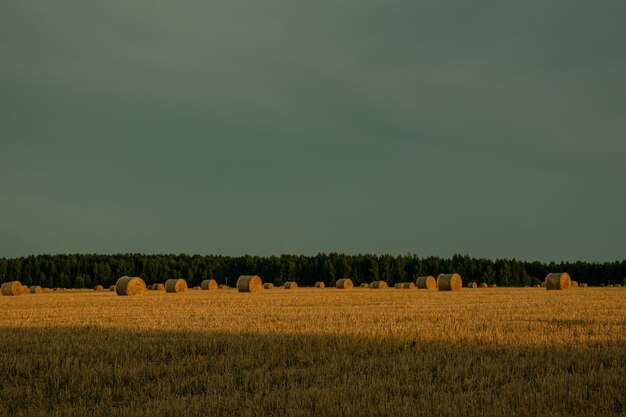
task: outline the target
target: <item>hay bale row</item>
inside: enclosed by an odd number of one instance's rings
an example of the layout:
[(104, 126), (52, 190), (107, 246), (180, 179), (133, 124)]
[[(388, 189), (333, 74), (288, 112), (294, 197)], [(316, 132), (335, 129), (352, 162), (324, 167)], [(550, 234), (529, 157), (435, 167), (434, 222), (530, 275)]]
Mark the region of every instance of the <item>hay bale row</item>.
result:
[(571, 288), (571, 279), (568, 273), (549, 273), (546, 277), (545, 281), (545, 286), (547, 290), (566, 290)]
[(353, 287), (353, 282), (351, 279), (347, 278), (342, 278), (344, 279), (339, 279), (336, 283), (336, 288), (341, 289), (352, 289)]
[(434, 277), (432, 276), (423, 276), (417, 278), (417, 288), (419, 289), (436, 290), (437, 288), (437, 283)]
[(317, 288), (324, 289), (325, 287), (325, 283), (323, 281), (319, 281), (315, 283), (315, 288)]
[(237, 288), (238, 292), (256, 292), (261, 291), (264, 289), (262, 281), (260, 277), (256, 275), (250, 276), (240, 276), (237, 281)]
[(292, 290), (298, 288), (298, 284), (294, 281), (289, 281), (284, 283), (284, 289)]
[(143, 294), (146, 290), (146, 285), (143, 279), (139, 277), (131, 277), (126, 276), (119, 278), (115, 285), (115, 291), (118, 296), (138, 296)]
[(168, 293), (182, 293), (186, 291), (188, 287), (187, 288), (187, 284), (185, 280), (181, 278), (177, 279), (170, 279), (166, 281), (165, 286), (165, 291)]
[(203, 280), (201, 283), (200, 288), (204, 290), (217, 290), (218, 288), (218, 284), (216, 280), (214, 279), (210, 279), (206, 280)]
[(450, 274), (440, 274), (437, 279), (437, 287), (439, 291), (459, 291), (462, 287), (462, 279), (460, 275), (455, 273)]
[(384, 289), (388, 288), (388, 284), (384, 281), (376, 281), (372, 282), (369, 288), (374, 289)]
[(270, 289), (274, 289), (274, 284), (272, 283), (264, 283), (263, 285), (264, 289), (268, 290)]

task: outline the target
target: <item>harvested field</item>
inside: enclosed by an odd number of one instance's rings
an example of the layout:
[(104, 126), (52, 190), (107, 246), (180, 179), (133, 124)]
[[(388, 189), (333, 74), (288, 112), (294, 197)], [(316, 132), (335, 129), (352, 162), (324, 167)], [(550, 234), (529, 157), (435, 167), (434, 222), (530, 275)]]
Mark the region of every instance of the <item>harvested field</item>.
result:
[(457, 292), (419, 291), (323, 291), (304, 288), (297, 291), (266, 291), (242, 294), (235, 291), (190, 291), (173, 296), (152, 290), (141, 297), (119, 297), (109, 292), (56, 292), (33, 297), (0, 297), (0, 376), (0, 416), (102, 416), (209, 415), (280, 416), (478, 416), (546, 415), (571, 416), (622, 416), (626, 406), (626, 288), (587, 288), (576, 291), (547, 291), (541, 288), (499, 288), (489, 291), (462, 290)]

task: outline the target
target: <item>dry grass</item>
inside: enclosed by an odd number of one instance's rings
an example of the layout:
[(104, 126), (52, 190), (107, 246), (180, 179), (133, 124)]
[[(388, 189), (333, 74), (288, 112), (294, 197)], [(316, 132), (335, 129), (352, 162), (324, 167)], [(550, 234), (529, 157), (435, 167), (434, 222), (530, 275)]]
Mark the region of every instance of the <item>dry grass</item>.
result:
[(547, 291), (541, 288), (503, 289), (488, 291), (431, 292), (427, 291), (350, 291), (302, 289), (298, 291), (266, 291), (255, 293), (189, 291), (174, 297), (153, 290), (142, 297), (120, 297), (108, 292), (59, 292), (30, 297), (0, 297), (0, 416), (229, 416), (515, 416), (623, 416), (626, 404), (626, 288), (589, 288), (576, 291)]

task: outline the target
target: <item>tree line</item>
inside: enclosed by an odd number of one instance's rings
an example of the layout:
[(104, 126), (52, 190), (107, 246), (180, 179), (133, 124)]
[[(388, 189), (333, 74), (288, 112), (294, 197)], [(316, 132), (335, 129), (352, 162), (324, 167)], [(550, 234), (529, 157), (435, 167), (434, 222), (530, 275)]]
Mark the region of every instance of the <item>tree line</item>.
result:
[(356, 285), (381, 279), (391, 284), (413, 280), (419, 276), (455, 272), (461, 274), (465, 282), (473, 281), (504, 286), (522, 286), (540, 284), (549, 272), (568, 272), (574, 280), (594, 285), (621, 283), (626, 275), (626, 261), (592, 263), (580, 261), (554, 263), (530, 262), (513, 259), (497, 259), (473, 258), (466, 255), (455, 255), (450, 258), (434, 257), (421, 257), (411, 254), (398, 256), (366, 254), (352, 255), (330, 253), (312, 256), (294, 255), (268, 256), (172, 255), (120, 254), (112, 255), (84, 254), (52, 255), (41, 255), (7, 259), (0, 257), (0, 282), (18, 280), (26, 285), (39, 285), (47, 287), (76, 288), (92, 287), (97, 284), (108, 286), (114, 284), (120, 276), (140, 276), (149, 284), (173, 278), (185, 278), (190, 286), (199, 285), (202, 280), (212, 278), (223, 284), (234, 286), (239, 275), (259, 274), (264, 281), (280, 285), (286, 281), (294, 281), (303, 286), (313, 285), (317, 281), (325, 281), (327, 285), (333, 285), (338, 278), (351, 277)]

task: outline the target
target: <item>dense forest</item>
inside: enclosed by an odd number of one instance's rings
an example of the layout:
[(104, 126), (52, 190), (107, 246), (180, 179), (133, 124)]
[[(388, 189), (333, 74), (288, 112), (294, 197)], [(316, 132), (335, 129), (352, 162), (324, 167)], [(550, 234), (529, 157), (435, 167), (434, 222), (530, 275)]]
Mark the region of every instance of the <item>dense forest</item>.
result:
[(399, 256), (366, 254), (352, 255), (331, 253), (312, 256), (290, 255), (263, 257), (246, 255), (237, 257), (213, 255), (155, 255), (133, 254), (101, 255), (91, 254), (43, 255), (9, 259), (0, 258), (0, 282), (19, 280), (23, 284), (50, 287), (76, 288), (91, 287), (96, 284), (111, 285), (121, 276), (126, 275), (143, 277), (147, 284), (164, 281), (170, 278), (184, 277), (190, 286), (197, 286), (203, 279), (214, 278), (221, 284), (234, 285), (238, 276), (250, 274), (260, 275), (264, 281), (279, 285), (288, 280), (294, 280), (303, 286), (313, 285), (315, 281), (322, 280), (331, 286), (338, 278), (351, 277), (356, 285), (380, 279), (391, 284), (415, 279), (419, 276), (453, 272), (461, 274), (465, 282), (473, 281), (504, 286), (523, 286), (541, 283), (548, 272), (568, 272), (574, 280), (594, 285), (621, 283), (626, 275), (626, 260), (602, 263), (576, 262), (547, 263), (502, 259), (492, 260), (455, 254), (452, 258), (430, 257), (422, 258), (412, 254)]

